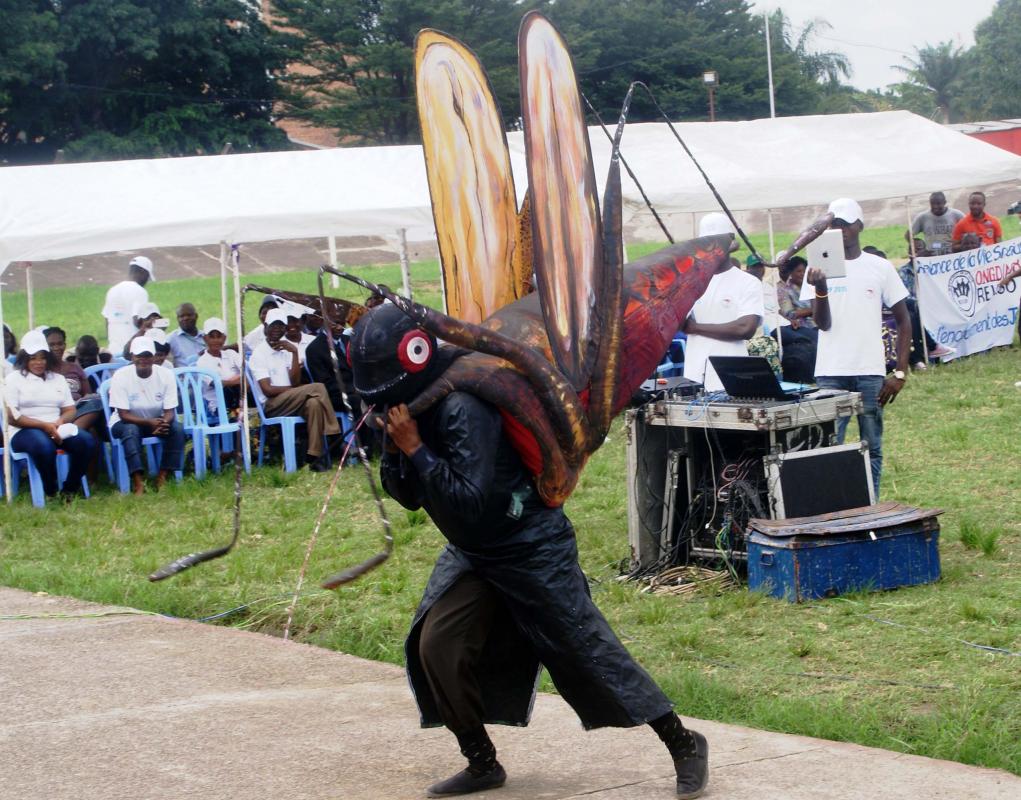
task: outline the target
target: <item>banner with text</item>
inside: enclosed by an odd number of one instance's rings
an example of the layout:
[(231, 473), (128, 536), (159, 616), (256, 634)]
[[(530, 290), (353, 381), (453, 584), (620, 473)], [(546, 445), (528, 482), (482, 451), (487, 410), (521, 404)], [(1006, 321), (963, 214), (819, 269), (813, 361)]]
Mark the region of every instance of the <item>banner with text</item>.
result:
[(1018, 317), (1020, 292), (1017, 280), (1012, 280), (1004, 287), (999, 286), (1000, 279), (1021, 265), (1021, 237), (973, 250), (917, 259), (917, 288), (919, 309), (923, 323), (938, 343), (957, 350), (947, 360), (1012, 343)]

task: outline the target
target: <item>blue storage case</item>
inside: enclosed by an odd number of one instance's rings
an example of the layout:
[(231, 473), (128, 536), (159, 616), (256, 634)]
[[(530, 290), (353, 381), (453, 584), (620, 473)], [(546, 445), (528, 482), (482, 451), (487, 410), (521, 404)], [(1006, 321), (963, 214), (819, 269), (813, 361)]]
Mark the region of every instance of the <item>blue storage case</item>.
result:
[(933, 582), (940, 578), (938, 509), (916, 509), (893, 501), (870, 506), (810, 517), (775, 520), (754, 519), (749, 522), (750, 532), (747, 543), (749, 588), (792, 602), (801, 602), (863, 589), (881, 590)]

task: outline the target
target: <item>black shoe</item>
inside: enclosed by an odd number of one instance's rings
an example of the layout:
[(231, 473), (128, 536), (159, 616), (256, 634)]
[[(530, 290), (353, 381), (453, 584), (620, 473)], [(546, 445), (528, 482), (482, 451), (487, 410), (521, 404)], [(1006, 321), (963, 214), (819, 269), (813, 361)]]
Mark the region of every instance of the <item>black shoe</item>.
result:
[(674, 764), (677, 776), (676, 783), (676, 791), (677, 797), (683, 800), (691, 800), (700, 796), (704, 791), (708, 782), (708, 746), (706, 738), (695, 730), (690, 732), (695, 741), (696, 755), (688, 757), (674, 759)]
[(330, 467), (326, 456), (324, 455), (308, 461), (307, 465), (309, 470), (310, 471), (319, 473), (328, 471)]
[(442, 797), (462, 795), (498, 788), (504, 785), (507, 776), (503, 767), (497, 762), (493, 768), (487, 772), (480, 774), (476, 774), (466, 769), (447, 779), (434, 784), (427, 789), (427, 797)]

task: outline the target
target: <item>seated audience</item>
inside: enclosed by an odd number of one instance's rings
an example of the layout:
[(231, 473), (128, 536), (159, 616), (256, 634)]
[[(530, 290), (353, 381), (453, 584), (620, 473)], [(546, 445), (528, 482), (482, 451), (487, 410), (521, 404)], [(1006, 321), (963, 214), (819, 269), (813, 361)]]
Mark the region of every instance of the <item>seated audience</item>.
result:
[(159, 437), (162, 441), (162, 453), (155, 485), (157, 489), (164, 485), (170, 472), (183, 469), (185, 431), (175, 417), (178, 403), (176, 381), (172, 371), (165, 367), (154, 365), (156, 346), (151, 338), (143, 336), (131, 340), (130, 351), (133, 363), (116, 371), (111, 379), (109, 401), (111, 412), (111, 435), (120, 440), (131, 478), (133, 494), (142, 495), (145, 490), (142, 456), (142, 439), (149, 436)]
[(149, 337), (153, 340), (155, 347), (154, 365), (172, 368), (174, 363), (167, 364), (171, 351), (167, 336), (164, 330), (157, 328), (153, 328), (148, 333)]
[(1002, 231), (999, 220), (995, 217), (985, 212), (986, 198), (983, 192), (975, 191), (969, 197), (969, 213), (956, 223), (952, 235), (952, 248), (954, 252), (975, 248), (967, 246), (964, 239), (967, 234), (972, 234), (978, 238), (980, 245), (990, 245), (1002, 241)]
[(23, 339), (12, 371), (5, 379), (5, 400), (9, 440), (12, 451), (27, 454), (40, 474), (46, 495), (53, 498), (58, 492), (58, 481), (56, 460), (58, 447), (69, 456), (69, 470), (60, 491), (66, 500), (82, 493), (81, 480), (96, 449), (96, 442), (88, 432), (80, 429), (71, 422), (76, 412), (67, 380), (60, 374), (58, 361), (41, 332), (32, 330)]
[(287, 309), (287, 322), (285, 334), (285, 339), (296, 346), (298, 352), (299, 362), (303, 367), (305, 364), (307, 348), (316, 337), (304, 332), (304, 320), (307, 315), (303, 315), (295, 316), (296, 309)]
[(9, 326), (4, 323), (3, 330), (3, 349), (4, 359), (12, 363), (16, 357), (18, 351), (17, 346), (17, 342)]
[(193, 366), (204, 349), (205, 345), (201, 331), (197, 327), (198, 312), (192, 303), (183, 303), (176, 309), (176, 315), (179, 327), (168, 334), (167, 338), (174, 366)]
[(271, 310), (279, 307), (280, 303), (279, 299), (272, 295), (266, 295), (261, 303), (258, 312), (260, 324), (255, 327), (248, 333), (244, 336), (244, 344), (247, 353), (251, 353), (257, 345), (265, 341), (264, 325), (267, 313)]
[(72, 398), (76, 406), (76, 411), (73, 421), (81, 430), (92, 430), (102, 416), (102, 404), (80, 364), (63, 360), (66, 347), (66, 334), (60, 327), (48, 327), (43, 332), (50, 350), (59, 363), (58, 371), (64, 376), (68, 383)]
[[(209, 318), (202, 326), (205, 351), (198, 358), (196, 366), (218, 374), (222, 383), (225, 403), (228, 413), (236, 411), (240, 405), (240, 390), (242, 362), (240, 354), (233, 350), (225, 350), (227, 324), (219, 318)], [(203, 388), (203, 397), (211, 415), (215, 415), (217, 408), (217, 401), (215, 387), (211, 381)]]
[(84, 335), (79, 338), (73, 351), (65, 355), (65, 359), (70, 362), (79, 364), (83, 371), (100, 363), (108, 363), (112, 360), (110, 354), (102, 351), (96, 338), (90, 335)]
[(249, 363), (254, 383), (252, 390), (267, 416), (299, 415), (304, 418), (307, 428), (307, 446), (306, 461), (310, 470), (320, 472), (328, 469), (323, 449), (323, 435), (335, 435), (341, 432), (326, 390), (320, 382), (301, 386), (301, 368), (296, 344), (284, 338), (288, 317), (284, 311), (276, 309), (267, 313), (264, 326), (265, 340), (254, 349)]
[(782, 360), (783, 378), (788, 381), (807, 383), (814, 381), (814, 370), (818, 338), (818, 330), (812, 317), (811, 300), (802, 301), (800, 296), (808, 261), (799, 256), (793, 256), (780, 270), (780, 282), (777, 287), (777, 297), (781, 314), (790, 324), (781, 328)]
[(153, 329), (166, 329), (167, 323), (162, 316), (157, 305), (151, 302), (139, 303), (135, 308), (132, 319), (135, 328), (134, 332), (122, 348), (121, 355), (125, 360), (131, 360), (130, 343), (136, 338), (148, 336)]
[[(909, 294), (905, 301), (912, 323), (912, 343), (911, 362), (913, 371), (922, 371), (928, 368), (925, 356), (926, 350), (930, 358), (939, 358), (953, 354), (955, 349), (937, 343), (930, 333), (922, 325), (917, 301), (916, 282), (916, 275), (913, 260), (909, 255), (908, 261), (898, 269), (898, 273)], [(915, 256), (922, 257), (930, 254), (924, 243), (916, 239), (914, 243)], [(886, 253), (873, 246), (862, 247), (863, 252), (868, 252), (886, 259)], [(923, 350), (923, 334), (925, 338), (925, 350)]]

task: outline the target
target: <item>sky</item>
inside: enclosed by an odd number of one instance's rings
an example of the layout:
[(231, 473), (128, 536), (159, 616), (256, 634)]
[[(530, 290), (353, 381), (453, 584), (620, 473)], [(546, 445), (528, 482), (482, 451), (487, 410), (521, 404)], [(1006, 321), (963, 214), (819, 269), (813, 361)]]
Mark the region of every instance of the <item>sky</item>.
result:
[(991, 13), (997, 0), (839, 0), (755, 0), (749, 3), (755, 11), (764, 12), (781, 8), (799, 32), (806, 22), (820, 17), (833, 27), (817, 34), (808, 46), (814, 51), (840, 51), (849, 57), (854, 72), (847, 82), (860, 89), (881, 89), (904, 78), (892, 65), (903, 65), (905, 56), (914, 57), (914, 48), (949, 40), (962, 47), (970, 47), (974, 42), (974, 27)]

